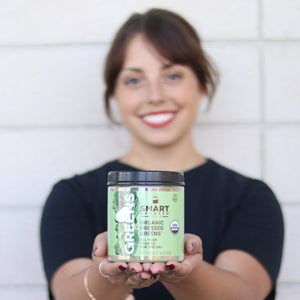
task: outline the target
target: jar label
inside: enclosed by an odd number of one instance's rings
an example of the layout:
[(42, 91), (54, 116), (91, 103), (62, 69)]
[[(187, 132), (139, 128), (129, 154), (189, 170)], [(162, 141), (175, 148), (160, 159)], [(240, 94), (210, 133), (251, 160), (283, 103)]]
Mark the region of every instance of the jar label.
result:
[(182, 260), (184, 253), (184, 195), (183, 188), (181, 191), (175, 190), (168, 191), (157, 188), (144, 189), (124, 187), (108, 192), (108, 255), (110, 260), (139, 261), (157, 261)]

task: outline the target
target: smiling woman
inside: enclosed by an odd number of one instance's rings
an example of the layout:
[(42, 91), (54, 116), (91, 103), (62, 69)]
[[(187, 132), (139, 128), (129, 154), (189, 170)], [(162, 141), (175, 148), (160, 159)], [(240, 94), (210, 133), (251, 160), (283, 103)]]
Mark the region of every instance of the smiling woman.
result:
[(204, 95), (204, 89), (193, 71), (189, 66), (174, 63), (167, 60), (158, 53), (142, 34), (137, 34), (130, 42), (128, 46), (122, 67), (117, 78), (113, 95), (118, 104), (122, 121), (132, 135), (132, 143), (135, 149), (142, 148), (144, 142), (149, 146), (153, 146), (157, 145), (167, 147), (171, 145), (174, 147), (174, 143), (187, 143), (184, 147), (187, 149), (193, 149), (190, 131), (191, 127), (195, 121), (198, 105)]
[[(192, 26), (184, 19), (178, 15), (175, 16), (172, 12), (152, 9), (148, 14), (146, 18), (140, 14), (135, 14), (121, 27), (114, 40), (106, 60), (105, 69), (105, 80), (106, 84), (105, 101), (105, 105), (108, 115), (112, 120), (109, 103), (110, 98), (114, 92), (117, 78), (123, 66), (128, 45), (135, 36), (141, 34), (150, 47), (154, 55), (158, 55), (158, 59), (163, 59), (169, 62), (189, 66), (194, 72), (207, 96), (211, 100), (216, 90), (218, 79), (218, 73), (201, 46), (200, 38)], [(136, 72), (141, 70), (132, 70)]]
[[(105, 68), (106, 91), (105, 104), (108, 117), (113, 120), (110, 108), (110, 98), (114, 98), (119, 108), (122, 122), (130, 134), (130, 149), (119, 158), (91, 171), (57, 183), (50, 194), (44, 208), (41, 226), (41, 238), (44, 264), (51, 294), (57, 299), (150, 299), (172, 299), (187, 300), (192, 299), (213, 300), (234, 299), (245, 300), (274, 299), (283, 246), (283, 220), (280, 206), (274, 194), (264, 182), (240, 174), (223, 166), (199, 153), (195, 147), (192, 134), (199, 104), (205, 95), (211, 99), (216, 89), (216, 72), (204, 52), (195, 30), (181, 17), (169, 11), (157, 9), (152, 9), (143, 14), (133, 14), (117, 33), (107, 57)], [(185, 184), (185, 210), (184, 261), (109, 261), (107, 254), (107, 174), (111, 171), (138, 171), (142, 170), (171, 171), (184, 172)], [(143, 212), (144, 207), (131, 202), (128, 206), (115, 212), (117, 221), (127, 223), (124, 228), (131, 228), (134, 214)], [(179, 229), (179, 223), (172, 219), (168, 226), (175, 234)], [(130, 240), (133, 244), (139, 238), (134, 231), (130, 233)], [(152, 213), (163, 212), (153, 208)], [(156, 194), (155, 203), (161, 201)], [(125, 216), (131, 215), (130, 222)]]

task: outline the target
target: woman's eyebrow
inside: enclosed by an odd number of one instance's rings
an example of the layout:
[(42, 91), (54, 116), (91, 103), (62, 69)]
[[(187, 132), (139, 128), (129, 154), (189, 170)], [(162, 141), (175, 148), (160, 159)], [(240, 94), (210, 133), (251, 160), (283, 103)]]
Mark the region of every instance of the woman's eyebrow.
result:
[(163, 65), (161, 69), (163, 70), (168, 69), (174, 66), (174, 63), (168, 63), (164, 65)]
[(143, 70), (139, 68), (131, 67), (127, 67), (125, 68), (124, 68), (120, 71), (132, 71), (136, 72), (143, 73)]
[[(131, 71), (140, 73), (144, 73), (144, 72), (141, 68), (133, 67), (126, 67), (120, 70), (122, 71), (120, 72), (125, 71)], [(168, 63), (164, 65), (161, 68), (161, 70), (165, 70), (170, 68), (174, 66), (174, 63)]]

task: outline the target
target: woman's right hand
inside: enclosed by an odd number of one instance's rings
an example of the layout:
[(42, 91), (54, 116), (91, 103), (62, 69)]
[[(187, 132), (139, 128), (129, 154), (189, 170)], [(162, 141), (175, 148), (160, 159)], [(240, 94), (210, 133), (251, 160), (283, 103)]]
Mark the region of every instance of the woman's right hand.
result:
[(107, 232), (104, 232), (96, 236), (94, 243), (93, 249), (92, 258), (96, 265), (101, 267), (102, 276), (104, 277), (112, 283), (118, 285), (125, 285), (132, 289), (137, 289), (147, 287), (151, 285), (159, 279), (158, 276), (154, 276), (149, 272), (144, 271), (141, 263), (137, 262), (132, 262), (128, 263), (124, 262), (110, 262), (107, 257)]

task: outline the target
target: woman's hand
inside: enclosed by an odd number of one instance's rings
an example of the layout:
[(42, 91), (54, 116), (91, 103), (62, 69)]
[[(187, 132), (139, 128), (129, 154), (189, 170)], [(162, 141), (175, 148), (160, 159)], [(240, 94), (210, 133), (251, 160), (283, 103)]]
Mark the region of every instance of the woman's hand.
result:
[(148, 271), (144, 271), (142, 263), (136, 262), (132, 262), (128, 263), (124, 262), (112, 262), (108, 261), (107, 256), (107, 231), (98, 235), (95, 239), (94, 243), (92, 256), (93, 260), (98, 266), (101, 264), (101, 271), (103, 276), (112, 283), (118, 285), (125, 285), (132, 289), (137, 289), (146, 287), (151, 285), (158, 280), (157, 276)]
[(166, 263), (146, 263), (132, 262), (128, 263), (124, 262), (110, 262), (107, 258), (107, 231), (98, 235), (95, 240), (93, 254), (92, 256), (94, 261), (99, 266), (101, 262), (101, 272), (111, 283), (119, 285), (125, 285), (133, 289), (143, 288), (151, 285), (155, 282), (159, 280), (169, 283), (178, 283), (190, 275), (195, 268), (197, 268), (202, 260), (202, 241), (198, 236), (191, 234), (185, 234), (185, 253), (183, 262), (174, 261), (170, 261)]
[(186, 278), (192, 273), (194, 269), (198, 267), (201, 262), (203, 258), (202, 241), (198, 236), (191, 234), (185, 234), (185, 253), (183, 262), (173, 261), (169, 261), (166, 263), (143, 263), (143, 272), (149, 272), (158, 279), (163, 282), (170, 283), (178, 283)]

